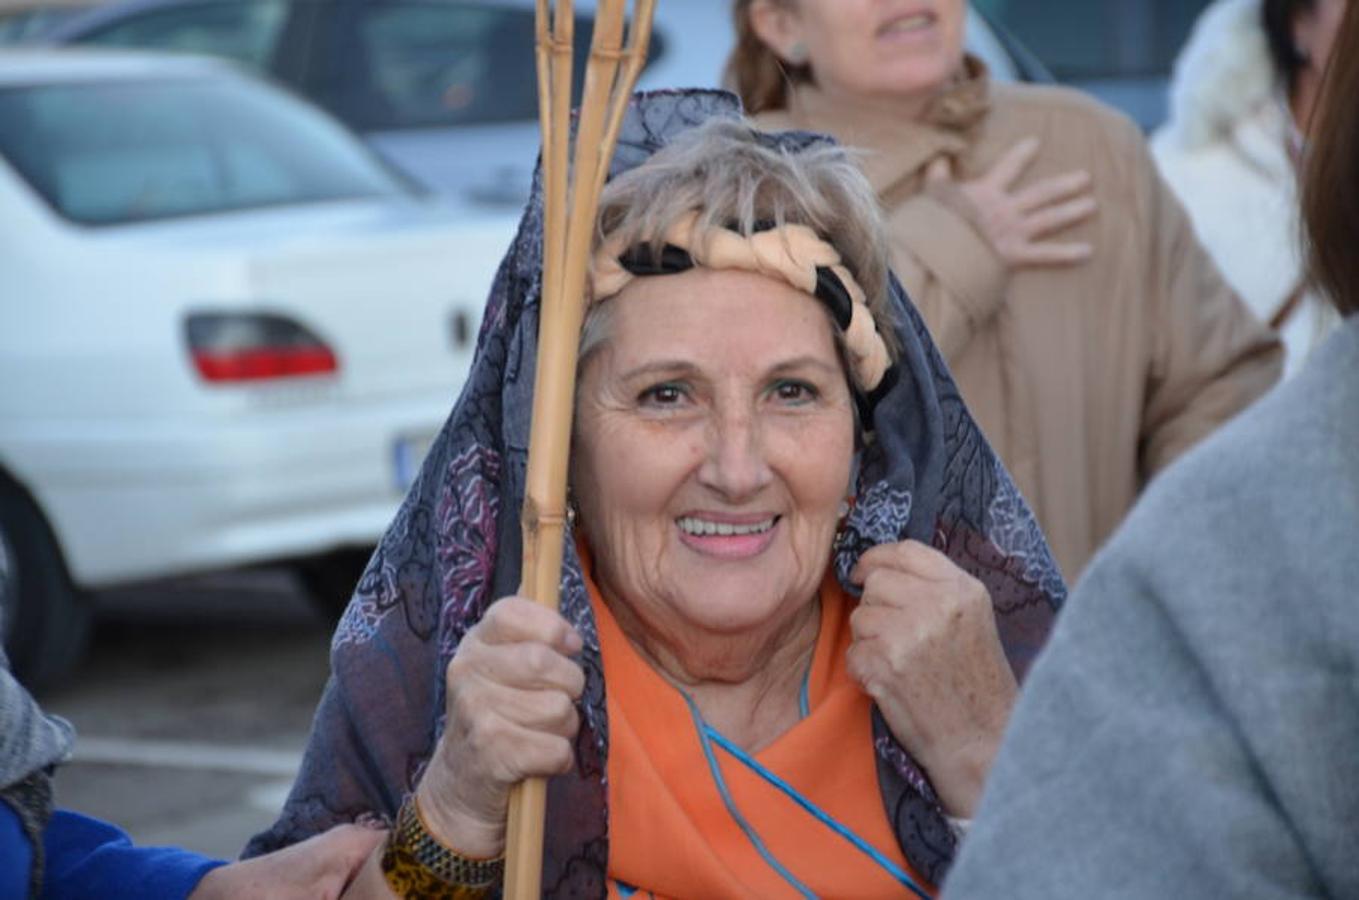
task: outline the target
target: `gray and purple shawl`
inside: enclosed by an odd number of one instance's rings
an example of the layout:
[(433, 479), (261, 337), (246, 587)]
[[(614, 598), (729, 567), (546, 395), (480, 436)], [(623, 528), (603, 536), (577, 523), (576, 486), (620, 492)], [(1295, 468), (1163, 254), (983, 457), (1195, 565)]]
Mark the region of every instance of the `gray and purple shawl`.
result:
[[(335, 824), (367, 816), (391, 817), (416, 782), (440, 735), (444, 717), (444, 672), (461, 639), (494, 599), (515, 592), (520, 582), (520, 508), (523, 499), (537, 338), (542, 239), (541, 185), (535, 181), (533, 196), (492, 288), (467, 384), (413, 486), (375, 553), (332, 640), (332, 673), (318, 709), (301, 771), (276, 825), (251, 840), (245, 855), (257, 855), (304, 839)], [(865, 443), (858, 469), (857, 498), (832, 560), (843, 584), (858, 555), (871, 546), (909, 538), (932, 544), (988, 586), (1003, 643), (1013, 668), (1021, 675), (1041, 647), (1066, 591), (1034, 517), (966, 408), (918, 313), (892, 280), (902, 354), (894, 383), (871, 410), (875, 439)], [(574, 773), (550, 781), (543, 884), (545, 896), (603, 897), (608, 853), (608, 723), (599, 643), (574, 542), (568, 535), (560, 608), (586, 640), (580, 661), (586, 674)], [(905, 855), (922, 875), (938, 884), (957, 847), (927, 775), (895, 739), (876, 710), (873, 722), (882, 800)], [(713, 90), (639, 94), (629, 112), (610, 174), (636, 166), (677, 134), (711, 117), (741, 114), (734, 96)], [(795, 152), (825, 138), (802, 132), (772, 138)]]

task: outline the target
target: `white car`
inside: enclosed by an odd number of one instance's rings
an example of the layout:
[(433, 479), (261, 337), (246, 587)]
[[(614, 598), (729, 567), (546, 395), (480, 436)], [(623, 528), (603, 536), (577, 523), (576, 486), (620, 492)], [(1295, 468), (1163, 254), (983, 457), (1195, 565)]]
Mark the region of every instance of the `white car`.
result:
[(305, 102), (216, 61), (83, 50), (0, 53), (0, 591), (10, 656), (32, 684), (57, 676), (79, 656), (90, 615), (85, 590), (156, 577), (280, 560), (316, 560), (345, 548), (369, 548), (384, 530), (461, 388), (473, 349), (482, 304), (508, 240), (499, 215), (492, 224), (465, 210), (457, 216), (415, 192), (337, 122)]

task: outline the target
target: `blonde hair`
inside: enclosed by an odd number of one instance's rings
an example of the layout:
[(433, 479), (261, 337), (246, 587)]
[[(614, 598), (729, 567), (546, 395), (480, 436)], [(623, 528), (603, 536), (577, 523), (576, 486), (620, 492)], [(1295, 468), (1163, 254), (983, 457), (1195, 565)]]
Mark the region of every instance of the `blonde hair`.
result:
[[(659, 254), (666, 234), (679, 220), (697, 211), (696, 239), (715, 228), (731, 229), (749, 235), (767, 225), (805, 224), (833, 246), (866, 295), (865, 302), (891, 356), (897, 356), (888, 292), (888, 251), (881, 210), (874, 190), (843, 148), (818, 138), (796, 147), (764, 134), (743, 120), (714, 119), (683, 133), (642, 164), (614, 178), (601, 195), (596, 246), (609, 239), (628, 247), (646, 245)], [(592, 305), (581, 338), (581, 360), (606, 338), (610, 302)], [(843, 336), (834, 328), (838, 345)]]
[[(747, 113), (752, 115), (787, 107), (789, 84), (811, 81), (811, 71), (809, 65), (795, 66), (784, 62), (756, 33), (751, 23), (750, 11), (755, 0), (734, 0), (732, 8), (733, 23), (736, 40), (725, 66), (722, 84), (739, 96)], [(789, 6), (793, 0), (769, 0), (776, 5)]]

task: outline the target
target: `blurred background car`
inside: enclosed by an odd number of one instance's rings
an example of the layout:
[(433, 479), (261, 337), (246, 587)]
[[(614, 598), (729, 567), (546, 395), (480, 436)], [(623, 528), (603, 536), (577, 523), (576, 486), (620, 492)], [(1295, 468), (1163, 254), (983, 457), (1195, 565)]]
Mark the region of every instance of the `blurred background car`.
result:
[(85, 591), (142, 579), (276, 561), (299, 565), (322, 604), (342, 604), (372, 545), (385, 528), (458, 394), (469, 364), (484, 295), (504, 248), (502, 229), (450, 211), (410, 187), (339, 123), (303, 101), (215, 60), (69, 50), (0, 52), (0, 432), (0, 597), (8, 653), (30, 684), (58, 678), (80, 655), (91, 612)]
[[(522, 203), (527, 162), (508, 163), (499, 147), (535, 145), (536, 85), (531, 55), (533, 0), (115, 0), (34, 37), (58, 42), (155, 48), (225, 55), (265, 72), (332, 112), (424, 185), (455, 194), (476, 193), (484, 202)], [(1057, 81), (1087, 90), (1123, 110), (1149, 130), (1166, 118), (1165, 90), (1171, 61), (1207, 0), (973, 0), (967, 41), (1002, 80)], [(728, 0), (686, 0), (658, 4), (652, 50), (641, 88), (715, 85), (731, 39)], [(594, 2), (582, 0), (577, 5), (577, 62), (583, 59)], [(445, 153), (454, 136), (460, 154)]]
[(95, 5), (98, 0), (0, 0), (0, 45), (17, 43), (35, 40), (50, 31), (57, 25), (86, 11)]
[[(425, 186), (472, 206), (519, 210), (526, 198), (538, 146), (536, 76), (534, 65), (534, 0), (125, 0), (106, 4), (53, 30), (43, 39), (50, 43), (149, 48), (225, 56), (265, 73), (328, 110), (364, 137), (386, 158)], [(648, 61), (638, 87), (717, 86), (732, 39), (729, 0), (672, 0), (658, 4)], [(975, 14), (969, 19), (969, 44), (1001, 79), (1050, 80), (1047, 70), (1008, 35), (994, 31)], [(576, 85), (580, 85), (589, 42), (594, 2), (576, 2)]]
[[(364, 136), (381, 154), (424, 185), (475, 205), (512, 208), (516, 213), (525, 201), (538, 143), (533, 0), (134, 0), (107, 4), (61, 26), (45, 38), (50, 43), (149, 48), (225, 56), (268, 75), (327, 110)], [(640, 87), (716, 84), (730, 32), (723, 4), (714, 0), (659, 3), (650, 56)], [(593, 2), (576, 3), (576, 84), (581, 82), (591, 29)]]

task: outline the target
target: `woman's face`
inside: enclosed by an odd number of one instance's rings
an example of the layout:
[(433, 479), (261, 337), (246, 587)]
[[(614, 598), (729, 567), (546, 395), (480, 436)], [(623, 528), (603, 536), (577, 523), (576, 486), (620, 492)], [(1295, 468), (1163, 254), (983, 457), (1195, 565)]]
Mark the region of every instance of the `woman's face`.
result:
[(1295, 46), (1307, 60), (1309, 66), (1319, 74), (1324, 72), (1346, 8), (1346, 0), (1316, 0), (1311, 9), (1300, 12), (1294, 21), (1294, 34)]
[(796, 62), (799, 45), (819, 87), (828, 92), (850, 97), (883, 100), (920, 100), (936, 94), (962, 65), (965, 17), (965, 0), (755, 0), (751, 13), (756, 32), (785, 62)]
[(697, 268), (683, 274), (637, 279), (614, 299), (609, 337), (585, 363), (578, 392), (573, 487), (602, 592), (623, 605), (650, 635), (680, 652), (703, 637), (755, 635), (791, 622), (812, 601), (827, 566), (839, 514), (849, 486), (854, 445), (852, 400), (826, 314), (817, 300), (783, 283), (744, 271)]

